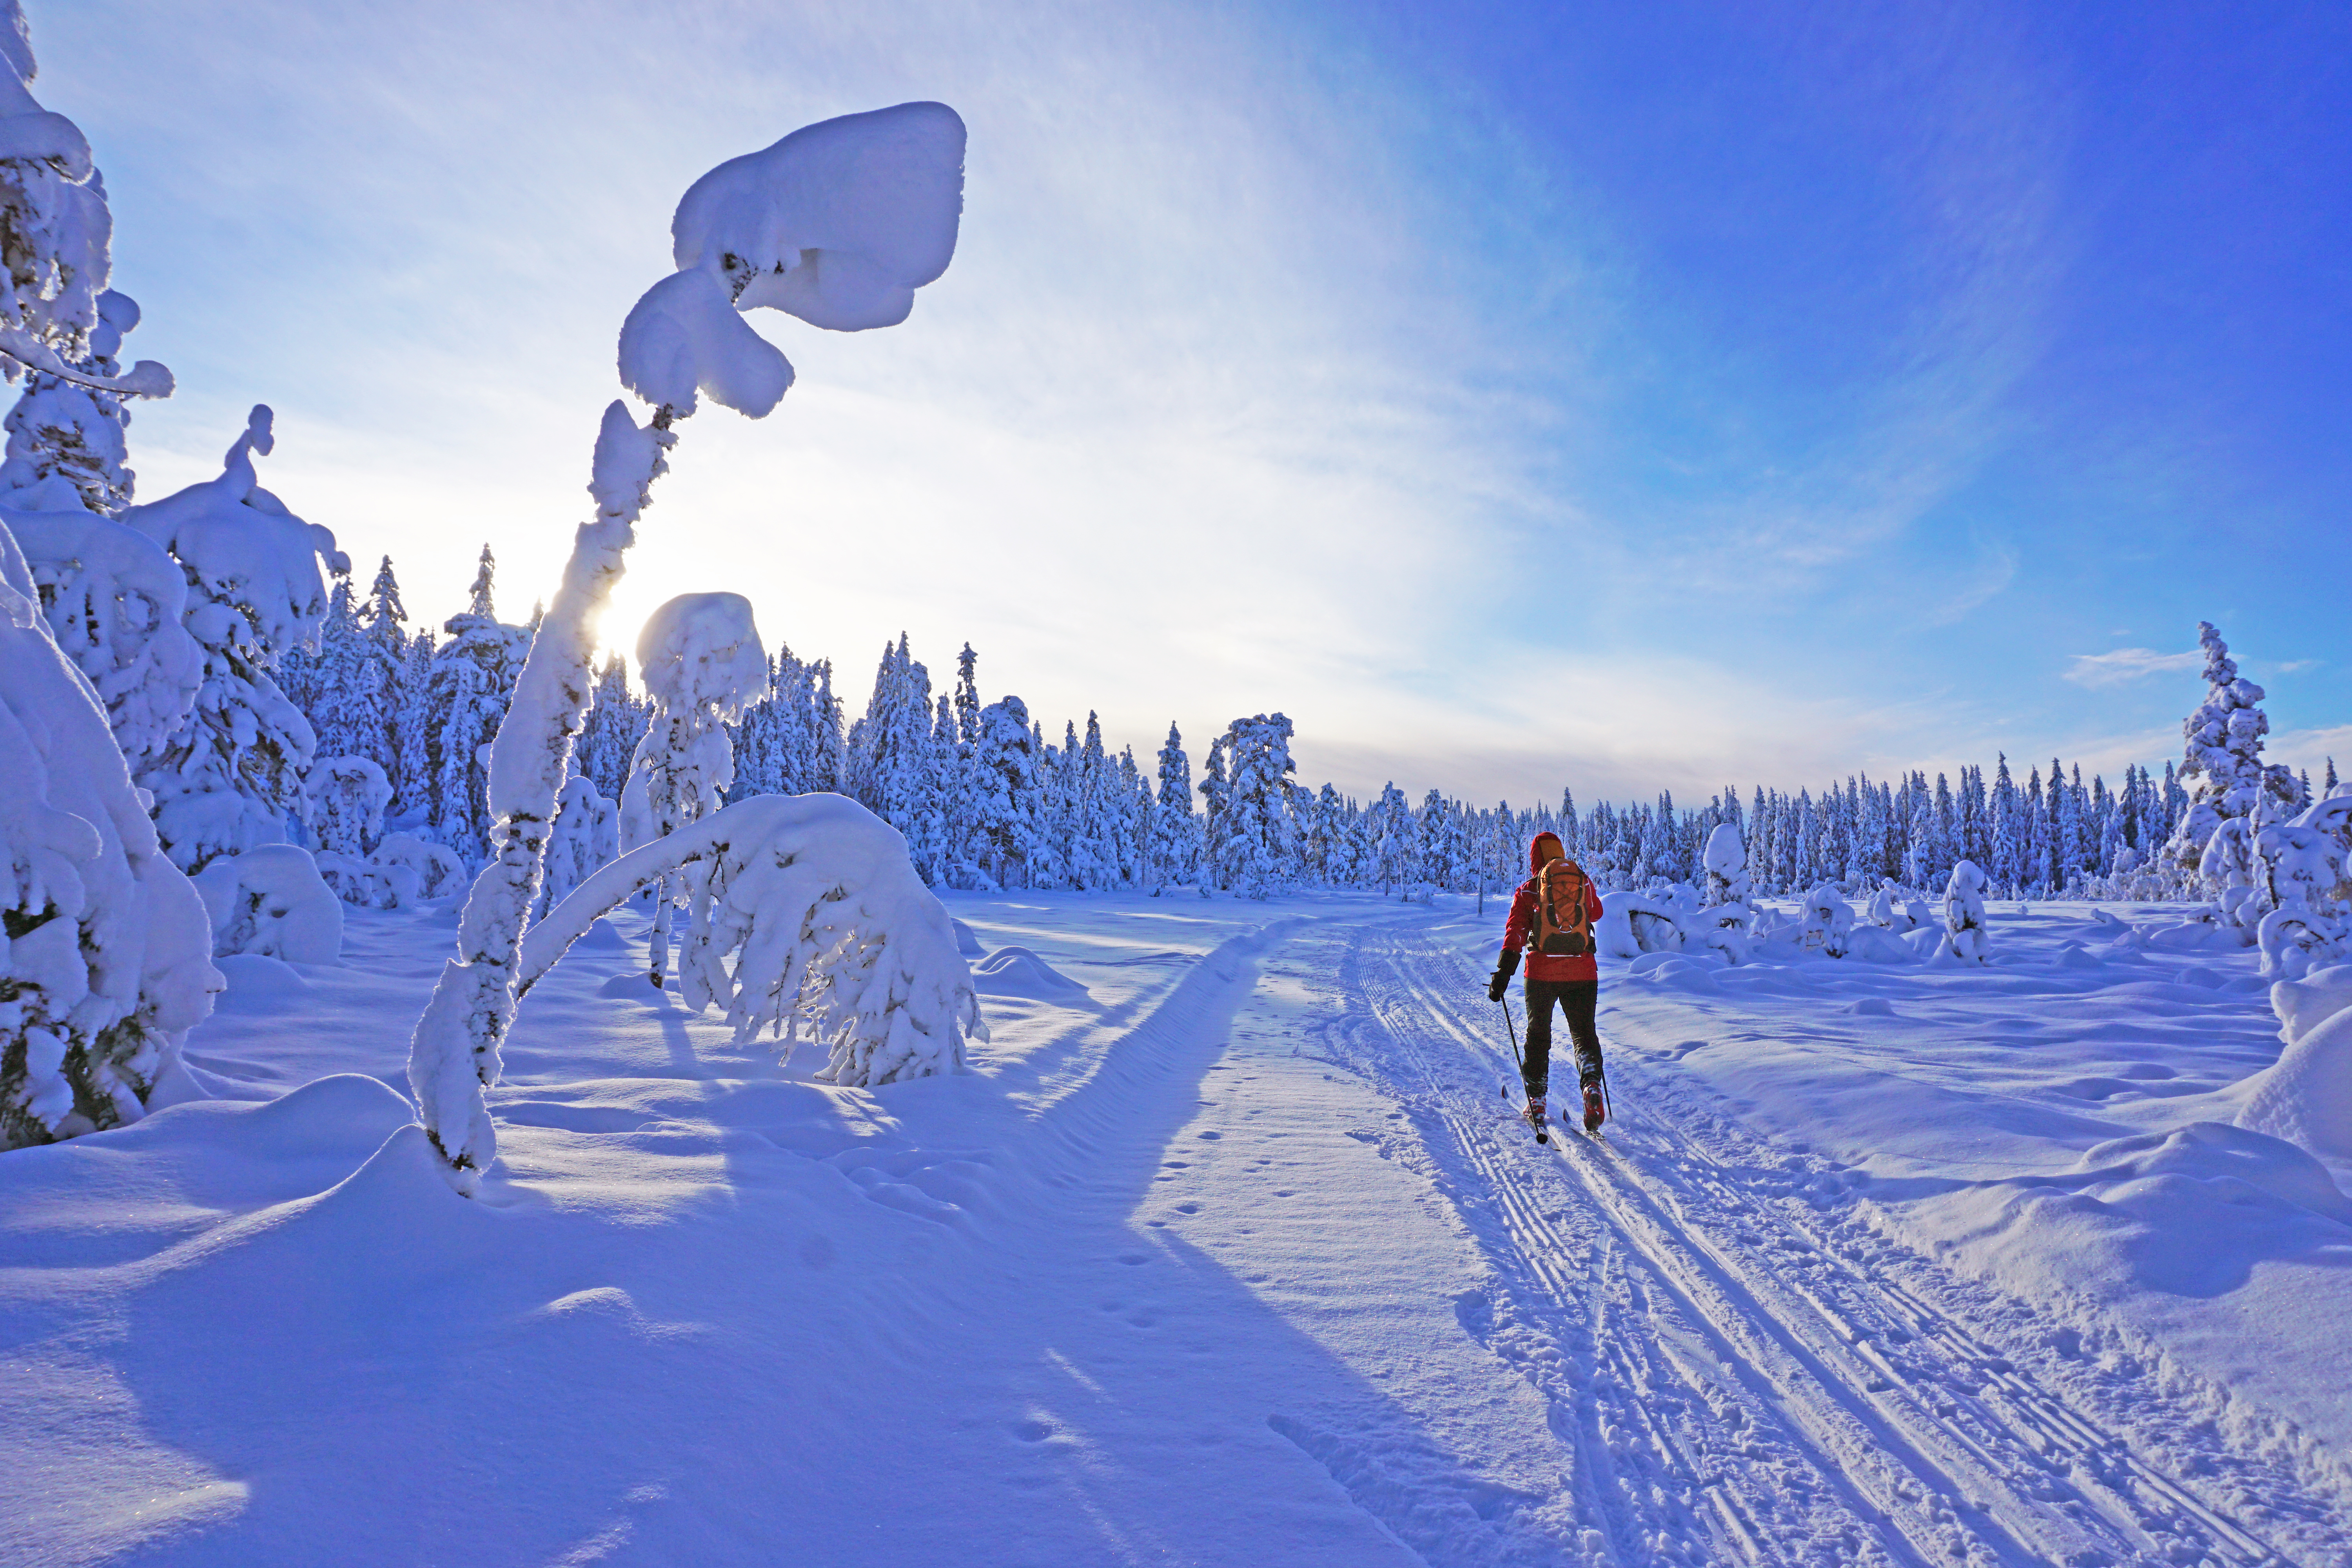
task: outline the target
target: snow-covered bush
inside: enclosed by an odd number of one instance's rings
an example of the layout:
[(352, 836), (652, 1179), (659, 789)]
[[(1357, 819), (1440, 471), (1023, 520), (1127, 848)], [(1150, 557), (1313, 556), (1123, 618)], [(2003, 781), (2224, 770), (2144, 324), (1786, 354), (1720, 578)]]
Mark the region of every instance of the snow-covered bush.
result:
[(213, 956), (256, 953), (291, 963), (331, 964), (339, 962), (343, 922), (342, 901), (324, 881), (310, 854), (297, 846), (280, 844), (260, 846), (237, 855), (218, 857), (194, 878), (211, 921)]
[(765, 1030), (795, 1040), (803, 1025), (832, 1049), (824, 1081), (865, 1087), (960, 1069), (964, 1036), (986, 1039), (970, 973), (945, 908), (915, 873), (902, 835), (859, 805), (835, 794), (749, 798), (626, 854), (597, 871), (528, 932), (521, 946), (518, 991), (527, 991), (594, 921), (637, 892), (687, 868), (697, 868), (679, 971), (680, 992), (689, 1006), (723, 1006), (740, 1043)]
[(189, 723), (165, 746), (144, 761), (137, 781), (153, 795), (158, 834), (176, 863), (193, 871), (220, 855), (284, 840), (286, 817), (299, 805), (301, 782), (316, 744), (310, 724), (280, 691), (268, 672), (284, 651), (312, 640), (329, 607), (320, 557), (339, 572), (349, 570), (329, 530), (299, 520), (259, 483), (252, 457), (273, 449), (270, 410), (258, 405), (224, 459), (224, 475), (125, 512), (124, 519), (172, 554), (183, 568), (189, 590), (183, 623), (205, 653), (204, 675)]
[(1646, 952), (1680, 952), (1687, 946), (1684, 920), (1686, 911), (1664, 897), (1613, 890), (1604, 896), (1604, 913), (1593, 928), (1593, 945), (1598, 955), (1629, 961)]
[(1750, 900), (1747, 847), (1738, 824), (1727, 822), (1717, 825), (1709, 835), (1701, 857), (1706, 878), (1706, 906), (1685, 922), (1688, 935), (1700, 946), (1717, 952), (1732, 964), (1748, 963), (1753, 952), (1752, 926), (1757, 913)]
[(1990, 962), (1989, 927), (1985, 896), (1989, 883), (1984, 872), (1969, 860), (1957, 862), (1948, 879), (1944, 900), (1945, 931), (1934, 955), (1938, 962), (1982, 964)]
[(384, 873), (388, 884), (397, 895), (394, 900), (375, 907), (404, 907), (419, 900), (449, 898), (466, 889), (467, 868), (463, 860), (446, 847), (410, 835), (388, 834), (371, 855), (368, 864)]
[(139, 1120), (173, 1067), (185, 1033), (207, 1015), (223, 982), (210, 964), (205, 908), (186, 877), (163, 856), (96, 693), (58, 646), (42, 614), (31, 573), (5, 522), (0, 524), (0, 1148), (39, 1142)]
[(559, 795), (557, 816), (549, 839), (541, 910), (556, 906), (598, 868), (612, 862), (619, 855), (618, 814), (614, 803), (600, 794), (588, 777), (575, 774)]
[(676, 439), (672, 426), (694, 411), (698, 392), (755, 417), (766, 415), (791, 383), (791, 365), (734, 313), (766, 304), (832, 330), (862, 330), (904, 320), (915, 289), (941, 275), (952, 256), (961, 215), (964, 126), (950, 109), (915, 102), (805, 127), (764, 151), (721, 164), (690, 187), (673, 221), (675, 275), (650, 289), (624, 322), (619, 347), (620, 380), (655, 408), (644, 427), (618, 400), (605, 408), (591, 463), (596, 517), (578, 529), (563, 580), (541, 625), (492, 751), (488, 791), (491, 861), (475, 883), (460, 921), (459, 959), (446, 967), (413, 1036), (410, 1071), (425, 1128), (460, 1190), (470, 1192), (495, 1156), (495, 1133), (481, 1090), (499, 1076), (499, 1045), (515, 1006), (514, 966), (525, 921), (541, 886), (542, 853), (593, 687), (595, 620), (625, 569), (625, 553)]
[(135, 767), (163, 751), (186, 726), (204, 673), (204, 652), (183, 623), (189, 591), (180, 565), (146, 534), (84, 509), (79, 493), (58, 479), (15, 495), (1, 513), (26, 554), (55, 639), (100, 695), (116, 741)]
[(383, 833), (384, 812), (392, 797), (392, 787), (380, 764), (367, 758), (342, 756), (320, 759), (313, 763), (304, 785), (305, 819), (321, 849), (356, 859), (367, 854)]
[(1847, 953), (1854, 924), (1854, 910), (1836, 888), (1825, 884), (1806, 894), (1801, 903), (1796, 941), (1801, 949), (1831, 957), (1843, 957)]

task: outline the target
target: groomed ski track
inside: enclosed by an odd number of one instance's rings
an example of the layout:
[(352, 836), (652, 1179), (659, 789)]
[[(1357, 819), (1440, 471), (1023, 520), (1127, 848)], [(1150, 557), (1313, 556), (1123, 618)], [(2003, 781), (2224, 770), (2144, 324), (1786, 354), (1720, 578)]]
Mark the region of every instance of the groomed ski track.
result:
[(1385, 1128), (1352, 1133), (1432, 1183), (1484, 1263), (1486, 1283), (1455, 1301), (1461, 1327), (1542, 1396), (1573, 1498), (1491, 1519), (1474, 1535), (1435, 1530), (1380, 1479), (1379, 1434), (1360, 1434), (1334, 1479), (1423, 1561), (1935, 1564), (2345, 1563), (2340, 1507), (2284, 1459), (2232, 1450), (2208, 1418), (2173, 1402), (2127, 1358), (2091, 1364), (2069, 1334), (1886, 1239), (1826, 1163), (1784, 1153), (1688, 1101), (1664, 1068), (1611, 1041), (1617, 1118), (1599, 1142), (1564, 1129), (1544, 1148), (1517, 1118), (1514, 1070), (1483, 980), (1411, 919), (1285, 926), (1272, 956), (1319, 999), (1296, 1050), (1364, 1080), (1397, 1110)]

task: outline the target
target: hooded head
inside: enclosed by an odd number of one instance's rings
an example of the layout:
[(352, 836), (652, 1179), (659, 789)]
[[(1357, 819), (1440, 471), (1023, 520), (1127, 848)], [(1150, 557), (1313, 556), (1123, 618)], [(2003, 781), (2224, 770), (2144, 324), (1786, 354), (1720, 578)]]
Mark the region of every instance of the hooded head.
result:
[(1552, 860), (1565, 858), (1564, 847), (1557, 835), (1548, 830), (1535, 835), (1530, 842), (1528, 852), (1528, 868), (1531, 873), (1540, 871), (1542, 868)]

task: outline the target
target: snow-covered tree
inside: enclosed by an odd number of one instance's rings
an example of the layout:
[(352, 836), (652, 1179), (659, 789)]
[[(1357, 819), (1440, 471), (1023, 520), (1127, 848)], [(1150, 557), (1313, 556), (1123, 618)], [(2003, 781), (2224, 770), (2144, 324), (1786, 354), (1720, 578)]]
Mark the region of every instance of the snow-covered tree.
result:
[(122, 465), (123, 396), (170, 396), (173, 378), (164, 366), (145, 361), (121, 374), (115, 363), (121, 338), (139, 320), (136, 304), (109, 289), (112, 218), (87, 141), (70, 119), (44, 110), (29, 90), (37, 68), (18, 0), (0, 4), (0, 374), (11, 382), (25, 377), (25, 395), (7, 418), (7, 458), (0, 468), (0, 490), (24, 490), (55, 479), (72, 485), (89, 510), (110, 516), (130, 500), (132, 476)]
[(1191, 765), (1177, 725), (1171, 721), (1166, 741), (1158, 754), (1157, 795), (1151, 817), (1150, 878), (1156, 892), (1168, 884), (1183, 882), (1193, 874), (1200, 856), (1199, 819), (1193, 811)]
[(305, 818), (320, 849), (357, 859), (372, 851), (383, 832), (383, 813), (391, 801), (392, 788), (381, 766), (370, 758), (341, 756), (318, 759), (312, 765), (305, 784)]
[[(2201, 869), (2214, 834), (2227, 821), (2251, 819), (2264, 804), (2284, 813), (2293, 809), (2297, 792), (2292, 776), (2284, 767), (2265, 767), (2260, 759), (2269, 723), (2260, 706), (2266, 695), (2261, 687), (2241, 677), (2222, 638), (2210, 622), (2199, 623), (2208, 693), (2199, 708), (2182, 723), (2187, 748), (2177, 775), (2189, 790), (2185, 809), (2164, 852), (2179, 871), (2217, 893), (2231, 883), (2212, 881)], [(2225, 854), (2216, 863), (2223, 867), (2235, 863)]]
[(1025, 885), (1038, 847), (1042, 801), (1041, 756), (1026, 706), (1018, 696), (1009, 696), (979, 710), (973, 769), (975, 837), (991, 874), (1001, 887)]
[(952, 256), (961, 205), (963, 124), (945, 105), (916, 103), (819, 122), (711, 171), (687, 192), (672, 222), (676, 271), (646, 291), (622, 325), (619, 377), (655, 411), (641, 427), (618, 400), (605, 409), (591, 469), (597, 517), (579, 529), (567, 571), (520, 679), (514, 708), (493, 749), (490, 784), (493, 862), (476, 884), (460, 923), (460, 958), (445, 970), (412, 1039), (410, 1075), (424, 1125), (461, 1190), (471, 1191), (495, 1153), (495, 1134), (481, 1090), (498, 1078), (499, 1044), (513, 1016), (516, 952), (541, 878), (541, 855), (589, 695), (595, 646), (591, 628), (616, 583), (654, 481), (667, 468), (677, 421), (694, 413), (701, 394), (756, 418), (771, 412), (793, 381), (792, 366), (740, 313), (768, 305), (826, 329), (850, 331), (896, 324), (911, 311), (914, 290), (942, 274)]
[(619, 856), (619, 810), (614, 802), (601, 794), (591, 778), (575, 773), (559, 794), (558, 809), (546, 852), (546, 870), (541, 912), (560, 903), (596, 871)]
[[(619, 841), (625, 853), (669, 835), (718, 810), (733, 778), (733, 756), (726, 727), (767, 685), (768, 665), (749, 600), (730, 592), (681, 595), (663, 604), (644, 624), (635, 651), (652, 706), (650, 723), (635, 752), (620, 805)], [(660, 889), (651, 940), (649, 973), (656, 990), (665, 983), (672, 909), (683, 888), (666, 883)]]
[[(35, 371), (26, 374), (24, 394), (5, 417), (5, 459), (0, 462), (0, 495), (33, 491), (53, 478), (71, 487), (83, 505), (95, 513), (113, 517), (132, 502), (136, 476), (127, 464), (126, 427), (131, 421), (122, 393)], [(96, 318), (79, 354), (68, 354), (68, 363), (90, 376), (103, 381), (121, 374), (117, 358), (123, 337), (139, 323), (140, 307), (128, 296), (109, 289), (96, 296)]]
[(531, 629), (498, 621), (494, 605), (495, 561), (487, 543), (481, 552), (467, 610), (443, 623), (447, 637), (435, 650), (424, 695), (422, 722), (428, 761), (429, 813), (436, 837), (471, 862), (479, 862), (488, 852), (488, 748), (508, 712), (517, 677), (532, 642)]
[(5, 521), (0, 521), (0, 1149), (43, 1142), (138, 1121), (172, 1072), (185, 1033), (206, 1016), (222, 980), (210, 965), (207, 918), (194, 886), (163, 853), (98, 697), (57, 644), (42, 614), (35, 584)]
[(625, 658), (616, 652), (609, 657), (595, 681), (593, 705), (587, 713), (576, 760), (577, 773), (591, 778), (600, 795), (616, 800), (627, 781), (630, 761), (645, 731), (646, 714), (631, 692)]
[(1288, 800), (1295, 764), (1288, 750), (1294, 725), (1278, 712), (1234, 720), (1222, 741), (1231, 769), (1218, 839), (1220, 880), (1228, 888), (1256, 900), (1286, 889), (1296, 876), (1296, 851)]
[[(100, 694), (116, 741), (135, 767), (163, 752), (185, 726), (204, 675), (205, 653), (184, 624), (189, 586), (178, 563), (143, 532), (86, 510), (70, 486), (16, 495), (0, 511), (26, 555), (55, 640)], [(57, 510), (16, 510), (16, 506), (50, 501), (65, 503)]]
[(152, 795), (159, 835), (176, 864), (194, 871), (218, 856), (284, 840), (288, 816), (299, 808), (301, 782), (316, 746), (310, 724), (278, 688), (270, 673), (282, 652), (313, 640), (329, 606), (320, 563), (348, 571), (330, 530), (303, 521), (258, 483), (253, 455), (272, 450), (270, 410), (257, 405), (225, 458), (223, 475), (127, 511), (123, 519), (168, 552), (180, 564), (188, 587), (183, 623), (204, 652), (204, 674), (189, 721), (172, 741), (142, 760), (136, 781)]

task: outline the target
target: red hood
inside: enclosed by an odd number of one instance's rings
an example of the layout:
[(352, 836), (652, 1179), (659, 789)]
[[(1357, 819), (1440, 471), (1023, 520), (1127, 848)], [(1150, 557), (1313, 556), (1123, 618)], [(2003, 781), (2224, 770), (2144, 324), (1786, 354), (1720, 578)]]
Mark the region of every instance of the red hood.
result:
[(1531, 839), (1528, 848), (1528, 868), (1531, 874), (1539, 870), (1552, 859), (1565, 858), (1565, 849), (1557, 834), (1546, 831), (1536, 834)]

